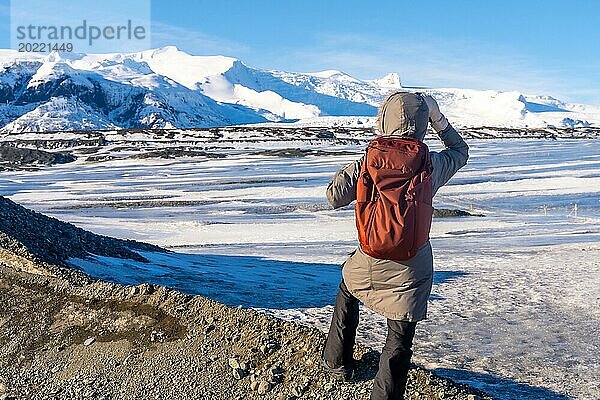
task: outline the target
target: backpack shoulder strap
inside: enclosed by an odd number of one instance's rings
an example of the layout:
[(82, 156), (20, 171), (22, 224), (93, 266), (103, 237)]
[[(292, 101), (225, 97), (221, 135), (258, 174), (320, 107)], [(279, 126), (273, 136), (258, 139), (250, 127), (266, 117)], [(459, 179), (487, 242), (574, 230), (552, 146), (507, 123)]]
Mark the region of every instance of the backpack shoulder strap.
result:
[(425, 169), (428, 174), (432, 174), (433, 170), (433, 166), (431, 160), (429, 148), (425, 145), (424, 144), (425, 152), (425, 161), (424, 159), (425, 165)]

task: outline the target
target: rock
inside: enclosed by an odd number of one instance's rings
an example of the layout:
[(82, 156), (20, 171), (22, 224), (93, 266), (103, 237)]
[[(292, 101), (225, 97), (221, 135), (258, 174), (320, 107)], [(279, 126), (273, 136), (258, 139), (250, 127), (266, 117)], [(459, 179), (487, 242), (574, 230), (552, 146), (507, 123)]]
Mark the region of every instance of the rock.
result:
[(435, 208), (433, 211), (433, 218), (441, 218), (464, 217), (484, 217), (484, 214), (473, 214), (469, 212), (463, 210), (455, 209), (439, 209)]
[(6, 384), (2, 382), (0, 382), (0, 394), (8, 393), (7, 392), (8, 390)]
[(84, 341), (83, 345), (87, 347), (88, 346), (92, 345), (96, 340), (94, 337), (90, 337)]
[(132, 354), (128, 354), (124, 360), (123, 361), (123, 365), (127, 365), (131, 359), (132, 358)]
[(257, 380), (253, 380), (250, 385), (251, 390), (256, 391), (258, 389), (259, 383)]
[(233, 369), (233, 375), (236, 380), (240, 380), (245, 376), (244, 371), (238, 368), (234, 368), (236, 369)]
[(301, 386), (295, 386), (292, 390), (291, 392), (293, 396), (297, 397), (301, 397), (304, 392), (305, 392), (305, 388)]
[(144, 284), (140, 285), (140, 293), (143, 295), (150, 295), (154, 293), (155, 292), (155, 288), (153, 284), (146, 283), (142, 283)]
[(283, 375), (284, 371), (281, 367), (277, 366), (275, 366), (268, 371), (269, 381), (270, 383), (275, 384), (283, 382)]
[(228, 361), (228, 365), (233, 369), (243, 369), (241, 368), (240, 368), (240, 364), (238, 360), (235, 358), (231, 358)]
[(285, 371), (281, 366), (277, 365), (270, 369), (270, 373), (273, 375), (279, 375), (284, 373)]
[(272, 354), (280, 348), (280, 345), (276, 342), (266, 342), (268, 343), (263, 343), (259, 348), (259, 349), (263, 354), (268, 355)]
[(258, 385), (258, 389), (257, 390), (259, 394), (263, 395), (267, 393), (271, 390), (271, 385), (269, 382), (265, 381), (261, 381)]
[(239, 363), (239, 368), (246, 372), (250, 369), (250, 364), (251, 363), (242, 361), (240, 362)]
[(470, 394), (467, 396), (467, 400), (481, 400), (480, 396), (472, 394)]
[(316, 137), (320, 139), (333, 139), (335, 138), (335, 134), (332, 132), (324, 131), (322, 131), (317, 133)]

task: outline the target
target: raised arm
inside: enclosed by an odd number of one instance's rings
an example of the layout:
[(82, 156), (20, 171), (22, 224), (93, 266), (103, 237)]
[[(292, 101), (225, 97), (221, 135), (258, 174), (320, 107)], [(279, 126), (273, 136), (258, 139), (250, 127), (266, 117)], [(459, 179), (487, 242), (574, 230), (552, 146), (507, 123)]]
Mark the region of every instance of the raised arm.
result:
[(440, 138), (444, 144), (445, 149), (440, 152), (435, 153), (431, 152), (431, 158), (433, 166), (433, 193), (435, 194), (439, 188), (446, 184), (455, 173), (466, 164), (469, 156), (468, 153), (469, 147), (463, 139), (453, 127), (449, 124), (445, 130), (439, 133)]
[(424, 96), (429, 108), (430, 122), (433, 130), (438, 134), (445, 147), (444, 151), (431, 153), (431, 159), (433, 166), (433, 193), (435, 194), (439, 188), (446, 184), (455, 173), (466, 164), (469, 156), (469, 148), (467, 144), (455, 129), (450, 125), (445, 117), (440, 111), (437, 102), (429, 95)]
[(357, 183), (364, 157), (349, 164), (340, 169), (333, 177), (326, 191), (326, 195), (329, 202), (333, 207), (335, 209), (346, 206), (356, 199), (356, 189)]

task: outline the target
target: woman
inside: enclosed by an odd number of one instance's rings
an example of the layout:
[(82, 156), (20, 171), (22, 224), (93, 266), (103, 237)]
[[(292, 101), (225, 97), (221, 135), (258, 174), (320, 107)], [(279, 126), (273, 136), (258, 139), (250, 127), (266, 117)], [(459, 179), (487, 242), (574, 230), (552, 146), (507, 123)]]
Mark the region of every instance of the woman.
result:
[[(369, 256), (359, 247), (343, 264), (343, 279), (340, 285), (330, 329), (323, 353), (323, 364), (329, 372), (346, 381), (351, 379), (354, 366), (353, 350), (358, 322), (358, 301), (362, 302), (371, 309), (387, 318), (388, 334), (381, 355), (378, 372), (374, 380), (371, 400), (403, 399), (410, 366), (411, 350), (417, 322), (426, 318), (427, 300), (431, 291), (433, 278), (433, 260), (431, 244), (428, 240), (418, 251), (415, 256), (405, 261), (395, 261), (379, 259)], [(468, 146), (440, 111), (437, 103), (431, 96), (403, 91), (391, 93), (380, 107), (377, 124), (377, 133), (383, 136), (410, 137), (423, 141), (429, 122), (445, 146), (445, 151), (429, 153), (433, 169), (431, 173), (433, 196), (468, 160)], [(343, 207), (356, 200), (356, 189), (364, 157), (338, 170), (327, 189), (327, 198), (334, 208)]]

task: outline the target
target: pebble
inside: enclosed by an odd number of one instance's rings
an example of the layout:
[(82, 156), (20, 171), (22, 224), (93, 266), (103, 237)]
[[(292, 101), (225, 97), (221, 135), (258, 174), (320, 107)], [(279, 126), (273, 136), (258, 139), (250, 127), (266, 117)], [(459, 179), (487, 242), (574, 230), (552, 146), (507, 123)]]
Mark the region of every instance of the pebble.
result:
[(239, 369), (240, 368), (237, 368), (233, 369), (233, 375), (236, 380), (241, 380), (244, 376), (245, 375), (243, 370)]
[(294, 395), (296, 397), (301, 397), (303, 393), (304, 395), (305, 390), (303, 387), (299, 386), (295, 386), (292, 390), (292, 395)]
[(83, 344), (83, 345), (87, 347), (88, 346), (92, 345), (96, 340), (94, 337), (89, 337), (91, 338), (86, 339)]
[(232, 369), (236, 369), (240, 368), (241, 369), (239, 361), (235, 358), (229, 358), (228, 363), (229, 365)]
[(271, 385), (269, 382), (265, 381), (261, 381), (258, 385), (258, 389), (257, 390), (259, 394), (263, 395), (267, 393), (271, 390)]
[(154, 293), (155, 290), (154, 285), (147, 283), (143, 283), (145, 284), (140, 285), (140, 291), (142, 295), (149, 295), (153, 293)]

